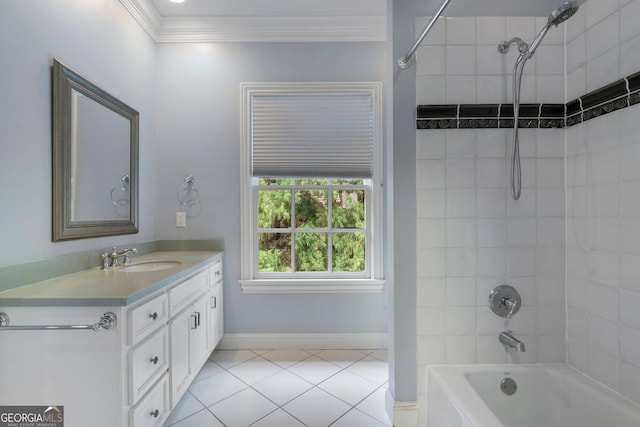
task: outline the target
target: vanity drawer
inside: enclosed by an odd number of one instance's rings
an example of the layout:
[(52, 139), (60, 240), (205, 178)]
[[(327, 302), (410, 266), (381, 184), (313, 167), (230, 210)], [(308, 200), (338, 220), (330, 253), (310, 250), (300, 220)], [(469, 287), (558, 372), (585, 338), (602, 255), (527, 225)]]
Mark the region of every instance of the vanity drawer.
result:
[(210, 288), (212, 288), (217, 284), (222, 282), (222, 262), (220, 261), (216, 261), (210, 268), (210, 280), (209, 284)]
[(169, 405), (169, 380), (166, 373), (158, 384), (151, 390), (147, 396), (139, 402), (139, 404), (130, 411), (130, 426), (135, 427), (154, 427), (161, 426), (166, 419), (170, 410)]
[(164, 293), (129, 311), (129, 343), (133, 345), (151, 333), (159, 327), (168, 321), (168, 296)]
[(129, 403), (133, 404), (150, 389), (157, 379), (167, 372), (169, 364), (168, 351), (169, 338), (168, 327), (165, 326), (155, 334), (130, 351), (129, 356), (129, 368), (130, 388)]
[(171, 289), (169, 292), (169, 305), (170, 317), (173, 317), (186, 307), (191, 304), (197, 295), (207, 290), (208, 283), (207, 278), (208, 271), (203, 271)]

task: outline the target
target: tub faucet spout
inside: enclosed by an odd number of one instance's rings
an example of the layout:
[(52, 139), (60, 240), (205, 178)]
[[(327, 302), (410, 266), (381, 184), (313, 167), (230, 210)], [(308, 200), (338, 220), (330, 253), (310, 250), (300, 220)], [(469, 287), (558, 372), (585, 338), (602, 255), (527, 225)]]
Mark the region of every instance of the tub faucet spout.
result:
[(525, 352), (525, 344), (520, 341), (514, 337), (511, 330), (507, 330), (499, 334), (499, 341), (503, 344), (507, 345), (508, 347), (517, 349), (518, 352)]

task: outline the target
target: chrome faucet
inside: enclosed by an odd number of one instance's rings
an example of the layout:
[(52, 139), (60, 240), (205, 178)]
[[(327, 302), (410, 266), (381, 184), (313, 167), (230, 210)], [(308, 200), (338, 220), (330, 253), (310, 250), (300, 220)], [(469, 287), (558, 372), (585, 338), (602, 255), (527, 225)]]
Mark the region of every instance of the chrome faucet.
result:
[(118, 251), (116, 247), (112, 247), (110, 254), (107, 252), (100, 254), (103, 261), (103, 266), (102, 268), (106, 270), (110, 267), (116, 267), (120, 265), (119, 260), (120, 257), (123, 257), (123, 264), (129, 264), (130, 260), (129, 255), (130, 253), (137, 254), (137, 249), (135, 248)]
[(525, 344), (520, 341), (512, 335), (512, 331), (510, 330), (499, 333), (499, 341), (503, 344), (511, 348), (515, 348), (519, 352), (525, 352)]

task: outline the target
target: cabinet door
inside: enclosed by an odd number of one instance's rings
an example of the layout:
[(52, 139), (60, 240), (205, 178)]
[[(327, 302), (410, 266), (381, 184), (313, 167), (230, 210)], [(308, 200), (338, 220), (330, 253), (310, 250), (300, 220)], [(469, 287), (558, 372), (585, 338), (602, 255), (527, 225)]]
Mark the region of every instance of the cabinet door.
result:
[(202, 297), (195, 302), (193, 307), (193, 311), (195, 318), (194, 324), (191, 330), (192, 339), (191, 343), (192, 361), (195, 373), (196, 374), (208, 357), (210, 353), (208, 346), (209, 307), (208, 300), (208, 295), (206, 292)]
[(223, 313), (223, 286), (222, 282), (218, 282), (210, 289), (210, 313), (209, 336), (209, 345), (210, 351), (213, 351), (222, 338), (224, 329), (223, 324), (224, 320)]
[(190, 344), (191, 329), (193, 322), (192, 311), (187, 309), (173, 319), (169, 325), (170, 331), (170, 364), (171, 401), (172, 409), (177, 404), (180, 398), (187, 389), (191, 381)]

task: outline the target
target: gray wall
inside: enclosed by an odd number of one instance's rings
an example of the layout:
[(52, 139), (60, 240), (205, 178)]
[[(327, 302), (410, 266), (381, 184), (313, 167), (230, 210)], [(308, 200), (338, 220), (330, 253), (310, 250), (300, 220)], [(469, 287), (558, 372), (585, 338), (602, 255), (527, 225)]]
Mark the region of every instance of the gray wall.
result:
[[(387, 299), (385, 293), (343, 294), (243, 294), (238, 283), (240, 276), (240, 178), (241, 82), (370, 81), (384, 81), (384, 43), (292, 43), (276, 44), (266, 43), (246, 44), (163, 44), (158, 47), (158, 111), (158, 202), (156, 206), (159, 239), (223, 238), (225, 243), (225, 330), (230, 333), (273, 332), (387, 332)], [(201, 208), (198, 215), (187, 219), (187, 229), (175, 228), (175, 213), (180, 207), (176, 198), (176, 190), (187, 174), (193, 174), (201, 197)]]
[[(0, 156), (0, 198), (2, 205), (0, 216), (0, 267), (93, 249), (153, 240), (156, 232), (154, 209), (156, 164), (155, 132), (155, 44), (116, 0), (100, 0), (81, 2), (70, 0), (49, 0), (0, 1), (0, 56), (2, 63), (2, 77), (0, 81), (0, 141), (2, 152)], [(51, 61), (55, 57), (105, 90), (140, 112), (140, 225), (140, 233), (136, 235), (84, 240), (60, 243), (51, 243)]]

